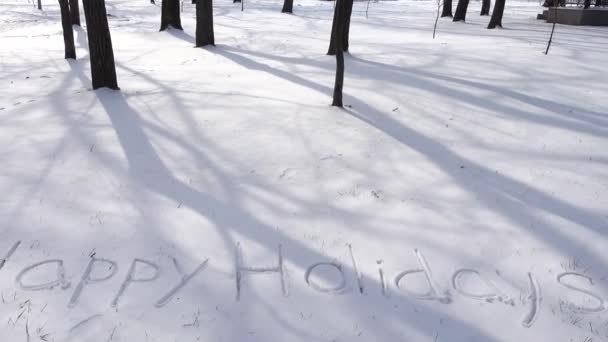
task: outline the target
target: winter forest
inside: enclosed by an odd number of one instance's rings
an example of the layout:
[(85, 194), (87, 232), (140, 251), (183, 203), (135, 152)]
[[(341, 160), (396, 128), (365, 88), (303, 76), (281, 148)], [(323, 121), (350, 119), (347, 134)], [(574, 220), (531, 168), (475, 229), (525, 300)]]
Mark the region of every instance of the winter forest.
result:
[(608, 1), (593, 0), (0, 0), (0, 342), (347, 342), (478, 342), (527, 341), (608, 342)]

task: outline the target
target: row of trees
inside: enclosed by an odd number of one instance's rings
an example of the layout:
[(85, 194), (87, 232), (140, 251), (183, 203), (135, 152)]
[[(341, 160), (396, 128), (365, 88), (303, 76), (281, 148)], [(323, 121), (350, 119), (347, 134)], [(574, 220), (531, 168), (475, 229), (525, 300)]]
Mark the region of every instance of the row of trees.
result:
[[(454, 15), (452, 13), (452, 0), (444, 0), (441, 17), (453, 17), (453, 22), (465, 21), (469, 2), (469, 0), (459, 0)], [(505, 5), (505, 0), (496, 0), (490, 21), (487, 28), (489, 29), (493, 29), (497, 27), (502, 27), (502, 21)], [(491, 4), (491, 0), (482, 0), (482, 5), (480, 15), (485, 16), (489, 15)]]
[[(104, 87), (118, 89), (112, 45), (104, 0), (82, 0), (86, 20), (93, 89)], [(353, 7), (353, 0), (336, 0), (329, 46), (327, 54), (336, 56), (336, 73), (332, 105), (339, 107), (343, 106), (342, 92), (344, 80), (344, 54), (349, 48), (349, 33), (350, 23)], [(215, 45), (213, 25), (213, 5), (212, 0), (192, 0), (196, 5), (196, 32), (195, 43), (196, 47)], [(62, 24), (65, 46), (65, 58), (76, 58), (72, 25), (80, 25), (78, 0), (58, 0), (60, 5)], [(163, 0), (161, 8), (161, 19), (160, 32), (169, 28), (182, 30), (179, 0)], [(500, 26), (504, 9), (505, 0), (496, 0), (489, 28)], [(459, 0), (453, 21), (464, 21), (469, 0)], [(452, 0), (445, 0), (443, 8), (442, 17), (452, 17)], [(293, 0), (284, 0), (282, 12), (291, 13), (293, 9)], [(483, 0), (481, 15), (489, 15), (490, 0)]]
[[(103, 87), (107, 87), (113, 89), (118, 89), (112, 45), (104, 0), (83, 0), (83, 7), (86, 20), (93, 89), (97, 89)], [(75, 59), (76, 57), (74, 42), (73, 25), (80, 26), (79, 8), (77, 0), (59, 0), (60, 9), (65, 49), (65, 59)]]

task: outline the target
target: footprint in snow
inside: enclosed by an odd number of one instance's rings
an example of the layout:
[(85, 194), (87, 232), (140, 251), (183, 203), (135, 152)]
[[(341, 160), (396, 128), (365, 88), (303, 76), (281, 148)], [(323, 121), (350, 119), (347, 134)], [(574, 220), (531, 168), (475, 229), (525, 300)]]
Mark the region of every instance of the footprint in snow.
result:
[(281, 179), (290, 179), (297, 174), (297, 171), (293, 169), (289, 168), (283, 170), (279, 177)]

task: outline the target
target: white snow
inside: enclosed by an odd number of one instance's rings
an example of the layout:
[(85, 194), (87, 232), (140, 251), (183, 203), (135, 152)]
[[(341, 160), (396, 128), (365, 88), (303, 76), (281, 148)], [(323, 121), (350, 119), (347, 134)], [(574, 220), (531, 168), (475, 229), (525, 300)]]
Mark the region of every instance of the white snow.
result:
[[(608, 28), (558, 26), (549, 55), (543, 54), (552, 25), (534, 19), (541, 8), (537, 2), (507, 2), (503, 29), (485, 30), (489, 17), (479, 17), (479, 2), (471, 2), (466, 24), (440, 18), (436, 40), (432, 39), (435, 2), (405, 0), (373, 2), (365, 19), (366, 2), (356, 1), (352, 19), (350, 53), (346, 58), (345, 110), (330, 107), (336, 59), (326, 55), (334, 2), (295, 0), (294, 15), (282, 14), (280, 1), (246, 0), (244, 12), (229, 0), (215, 0), (216, 48), (193, 49), (194, 6), (184, 1), (183, 31), (158, 32), (161, 8), (144, 0), (107, 0), (120, 92), (91, 89), (86, 31), (76, 28), (77, 61), (63, 60), (63, 42), (57, 2), (44, 0), (41, 12), (30, 3), (1, 1), (0, 10), (0, 258), (7, 259), (0, 269), (0, 342), (9, 341), (417, 341), (608, 341), (608, 89)], [(135, 257), (156, 264), (159, 269), (156, 280), (130, 283), (117, 295)], [(207, 263), (162, 308), (154, 305), (207, 258)], [(99, 261), (93, 265), (90, 279), (111, 278), (78, 286), (92, 257), (112, 260), (118, 267)], [(155, 269), (137, 261), (131, 279), (155, 279)], [(280, 247), (283, 265), (283, 292), (278, 265)], [(236, 287), (238, 263), (241, 267), (239, 301)], [(53, 281), (53, 289), (30, 289)], [(253, 275), (247, 268), (267, 271)], [(62, 264), (66, 281), (57, 273)]]

